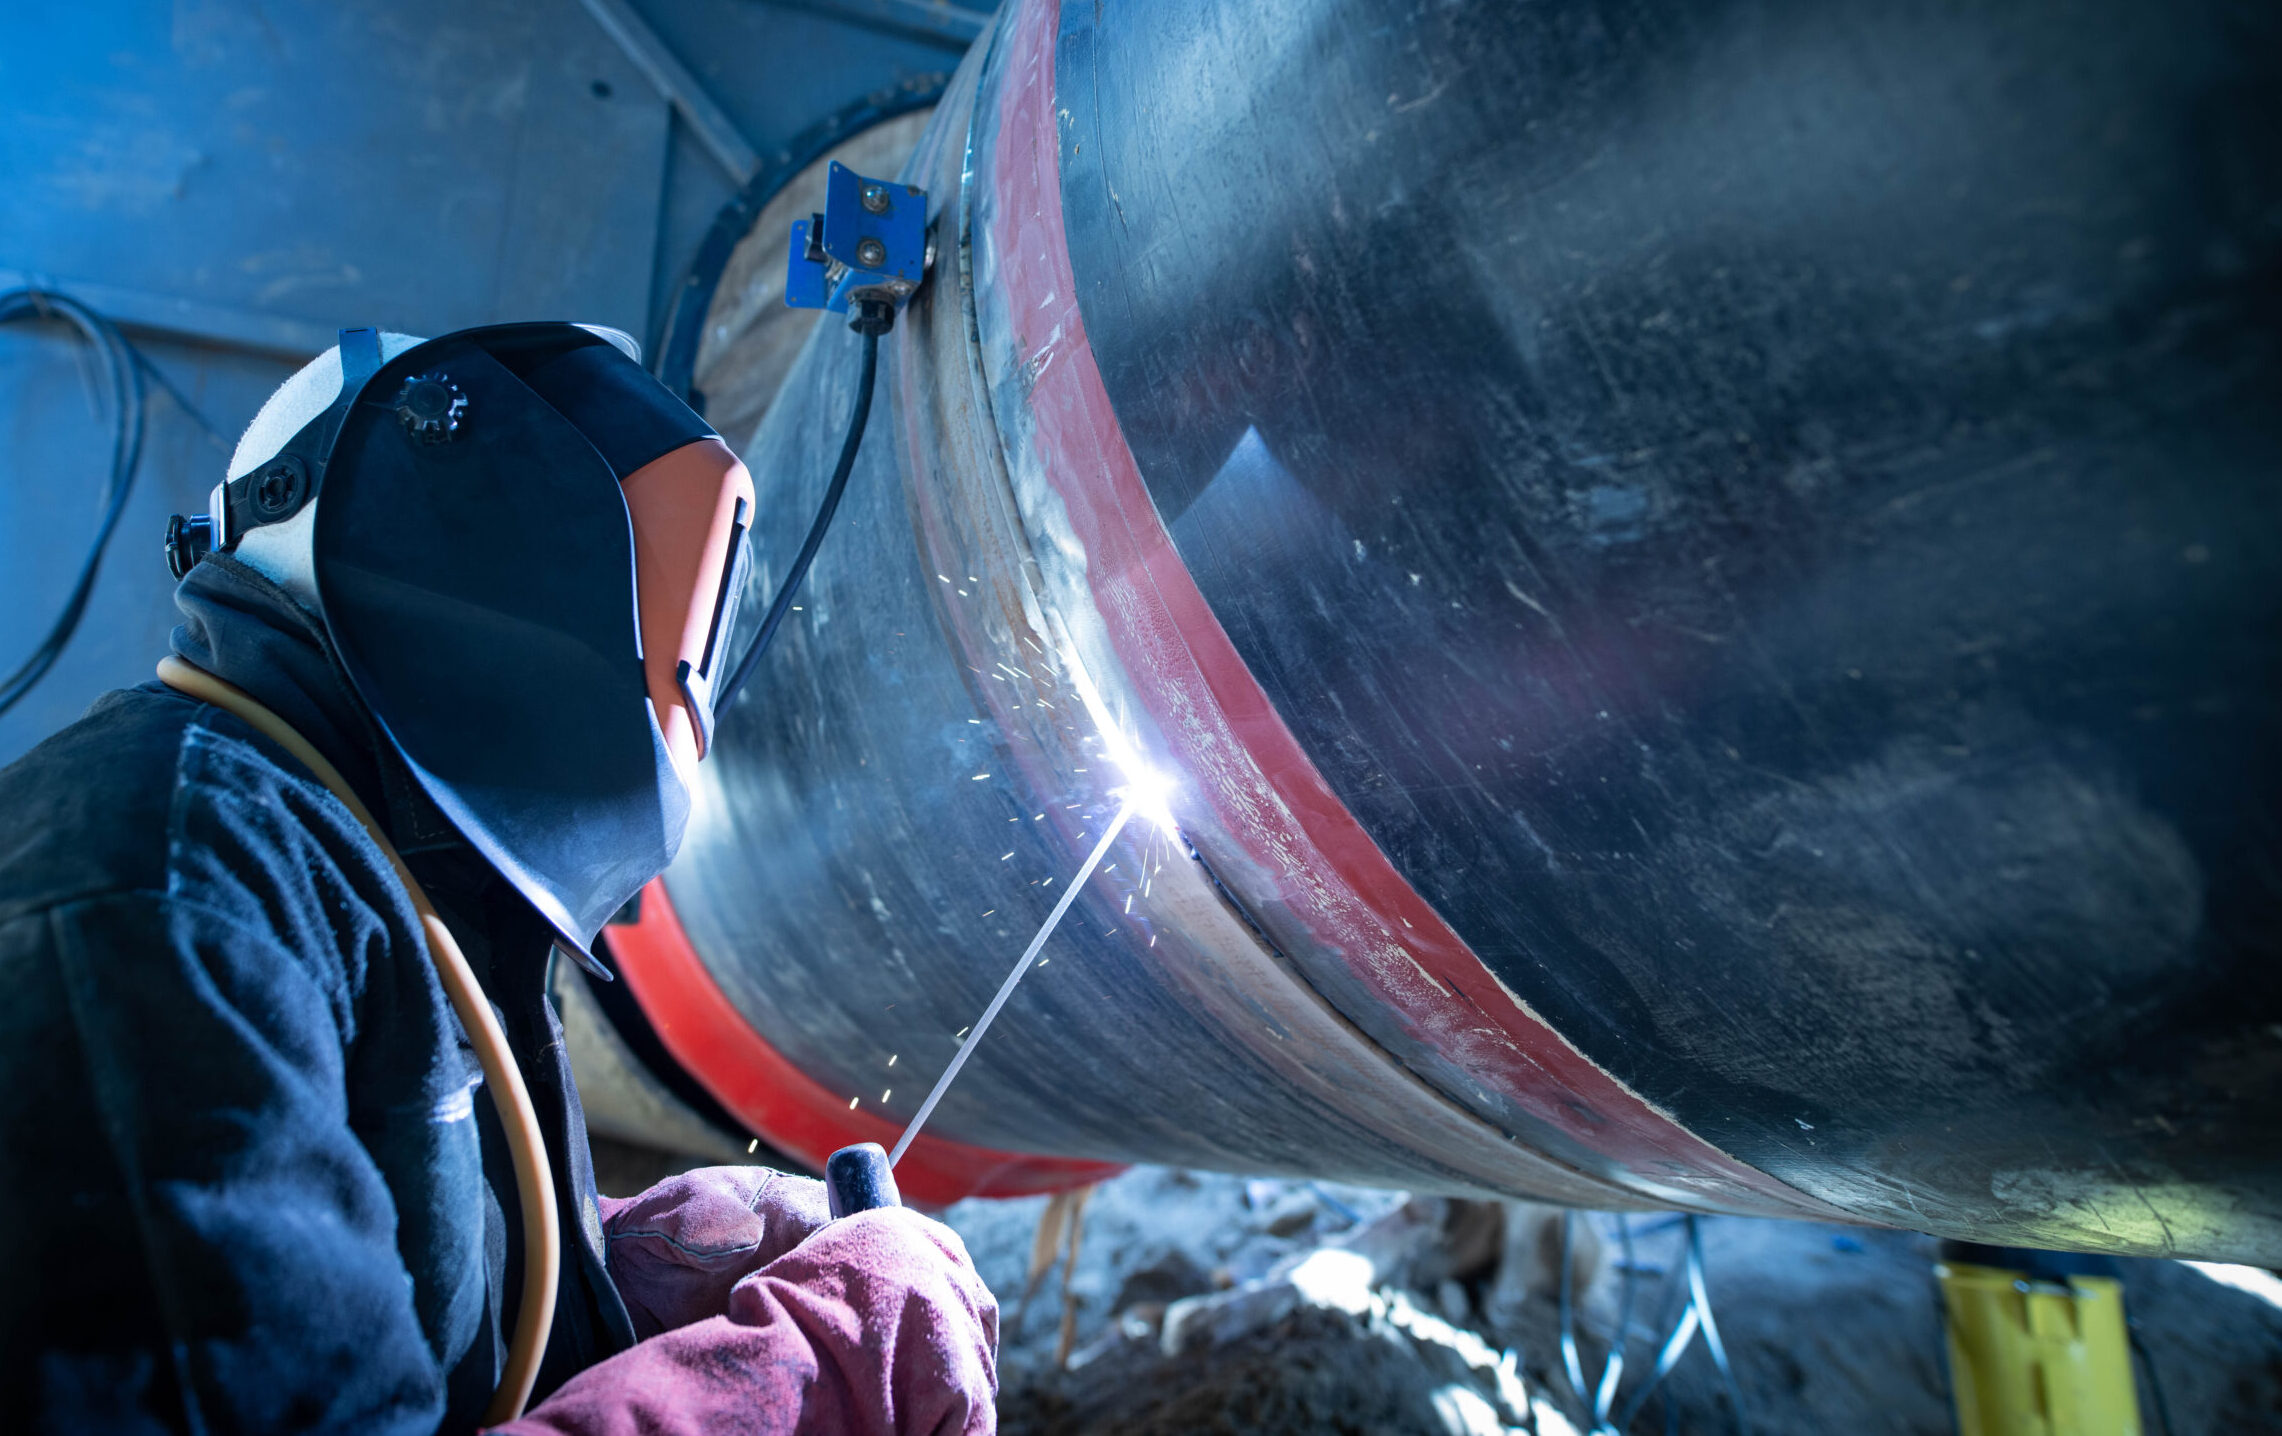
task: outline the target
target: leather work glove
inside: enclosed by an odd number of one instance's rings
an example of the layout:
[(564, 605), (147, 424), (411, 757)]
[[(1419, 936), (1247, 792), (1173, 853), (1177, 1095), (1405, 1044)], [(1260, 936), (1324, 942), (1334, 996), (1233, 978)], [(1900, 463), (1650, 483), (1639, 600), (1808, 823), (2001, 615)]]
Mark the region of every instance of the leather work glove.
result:
[(599, 1198), (609, 1270), (641, 1339), (725, 1312), (737, 1281), (791, 1251), (828, 1222), (828, 1199), (822, 1182), (760, 1168), (719, 1166), (695, 1169), (660, 1182), (631, 1199)]
[[(625, 1436), (729, 1431), (822, 1436), (978, 1436), (995, 1431), (997, 1306), (952, 1230), (907, 1208), (880, 1209), (824, 1224), (821, 1184), (745, 1169), (716, 1169), (679, 1178), (607, 1210), (613, 1274), (627, 1248), (623, 1281), (638, 1330), (656, 1330), (631, 1349), (584, 1371), (516, 1422), (496, 1430), (523, 1436)], [(726, 1289), (726, 1302), (705, 1311), (714, 1294)]]

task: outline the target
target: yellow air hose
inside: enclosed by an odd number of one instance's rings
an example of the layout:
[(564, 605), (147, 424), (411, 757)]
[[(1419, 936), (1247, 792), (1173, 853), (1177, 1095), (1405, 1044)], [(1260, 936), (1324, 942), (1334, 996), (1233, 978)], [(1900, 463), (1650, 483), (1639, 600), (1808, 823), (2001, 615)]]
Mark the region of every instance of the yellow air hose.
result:
[(561, 1235), (544, 1138), (525, 1083), (494, 1012), (460, 948), (425, 893), (367, 809), (331, 763), (284, 720), (241, 689), (171, 655), (158, 663), (157, 675), (168, 687), (230, 712), (287, 750), (348, 808), (389, 861), (419, 917), (443, 989), (476, 1050), (502, 1126), (516, 1174), (524, 1238), (523, 1288), (513, 1338), (499, 1384), (482, 1420), (486, 1427), (518, 1418), (526, 1406), (549, 1335), (556, 1301)]

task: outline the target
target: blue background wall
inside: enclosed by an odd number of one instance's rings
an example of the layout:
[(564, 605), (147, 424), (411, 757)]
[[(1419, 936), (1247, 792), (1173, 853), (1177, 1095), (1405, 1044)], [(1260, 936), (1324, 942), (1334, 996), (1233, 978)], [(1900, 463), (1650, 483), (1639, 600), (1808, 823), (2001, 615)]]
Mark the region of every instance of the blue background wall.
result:
[[(137, 486), (76, 639), (42, 685), (0, 721), (0, 764), (12, 760), (108, 689), (144, 680), (175, 620), (159, 544), (168, 514), (201, 508), (239, 433), (271, 388), (342, 326), (369, 323), (420, 334), (518, 318), (569, 318), (616, 325), (654, 345), (671, 296), (709, 222), (737, 188), (730, 171), (581, 0), (330, 0), (326, 4), (35, 0), (0, 12), (0, 289), (31, 281), (76, 296), (119, 323), (197, 414), (153, 384)], [(982, 13), (926, 0), (831, 0), (798, 6), (749, 0), (612, 0), (635, 13), (755, 152), (765, 155), (857, 96), (955, 65)], [(12, 670), (44, 634), (81, 564), (101, 500), (112, 427), (94, 361), (61, 324), (0, 327), (0, 671)]]

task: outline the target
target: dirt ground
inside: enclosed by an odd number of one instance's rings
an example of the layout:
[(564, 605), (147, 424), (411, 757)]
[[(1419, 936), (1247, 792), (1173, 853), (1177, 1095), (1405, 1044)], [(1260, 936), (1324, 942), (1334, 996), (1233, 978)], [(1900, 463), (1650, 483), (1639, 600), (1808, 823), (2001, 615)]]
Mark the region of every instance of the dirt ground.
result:
[[(1562, 1371), (1558, 1330), (1559, 1214), (1525, 1204), (1456, 1203), (1348, 1188), (1140, 1168), (1100, 1186), (1087, 1201), (1075, 1268), (1058, 1261), (1023, 1304), (1044, 1200), (963, 1203), (948, 1213), (1003, 1305), (1001, 1422), (1009, 1436), (1169, 1436), (1176, 1433), (1371, 1433), (1375, 1436), (1475, 1436), (1513, 1431), (1569, 1436), (1590, 1426)], [(1738, 1426), (1700, 1339), (1638, 1412), (1628, 1433), (1945, 1436), (1953, 1431), (1933, 1276), (1934, 1242), (1917, 1234), (1714, 1217), (1701, 1222), (1708, 1296), (1735, 1370), (1747, 1426)], [(2126, 1303), (2167, 1406), (2169, 1436), (2282, 1431), (2282, 1283), (2263, 1273), (2234, 1273), (2243, 1291), (2184, 1263), (2125, 1261)], [(1676, 1217), (1633, 1217), (1635, 1294), (1614, 1410), (1626, 1407), (1685, 1301), (1679, 1274), (1685, 1233)], [(1571, 1253), (1582, 1370), (1597, 1384), (1624, 1286), (1614, 1217), (1580, 1216)], [(2146, 1432), (2165, 1435), (2145, 1365), (2138, 1378)], [(1068, 1314), (1068, 1362), (1056, 1362)]]

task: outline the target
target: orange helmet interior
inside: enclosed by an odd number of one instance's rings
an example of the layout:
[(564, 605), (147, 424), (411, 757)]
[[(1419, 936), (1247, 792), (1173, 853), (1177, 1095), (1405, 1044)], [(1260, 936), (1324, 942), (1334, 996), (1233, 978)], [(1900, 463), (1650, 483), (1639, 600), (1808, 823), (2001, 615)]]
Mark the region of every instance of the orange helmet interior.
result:
[(754, 486), (746, 468), (719, 438), (705, 438), (676, 448), (636, 470), (621, 482), (634, 533), (638, 610), (645, 680), (671, 755), (686, 782), (708, 747), (712, 715), (697, 708), (708, 700), (692, 693), (691, 674), (708, 676), (727, 640), (735, 596), (729, 590), (734, 544), (742, 541), (754, 504)]

